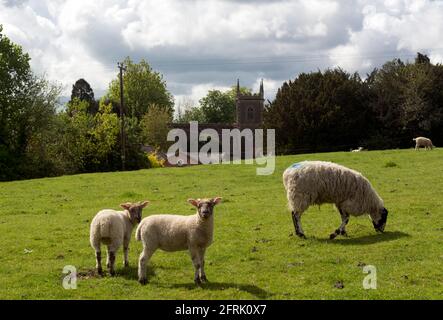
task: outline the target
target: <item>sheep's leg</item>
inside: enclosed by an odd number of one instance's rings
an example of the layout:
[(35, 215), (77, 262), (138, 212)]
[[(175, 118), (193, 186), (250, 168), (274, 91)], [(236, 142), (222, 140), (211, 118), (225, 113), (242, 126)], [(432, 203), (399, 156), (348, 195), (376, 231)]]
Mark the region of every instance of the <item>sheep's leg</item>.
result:
[(130, 239), (124, 239), (123, 247), (124, 257), (124, 267), (129, 267), (128, 253), (129, 249), (129, 245)]
[(128, 256), (129, 246), (124, 246), (124, 267), (129, 267), (129, 263)]
[(114, 248), (108, 247), (108, 251), (107, 253), (108, 257), (108, 261), (107, 266), (112, 277), (113, 276), (115, 275), (115, 267), (116, 251)]
[(200, 279), (202, 283), (208, 282), (208, 280), (205, 273), (204, 269), (205, 263), (205, 252), (206, 248), (202, 248), (200, 253), (201, 259)]
[(143, 285), (147, 284), (148, 280), (147, 279), (147, 267), (146, 267), (149, 260), (155, 251), (157, 249), (155, 249), (148, 247), (144, 247), (144, 248), (139, 258), (138, 273), (138, 281)]
[(347, 235), (345, 228), (347, 224), (349, 221), (349, 214), (340, 209), (339, 210), (341, 216), (342, 222), (338, 229), (337, 229), (330, 235), (330, 239), (334, 239), (336, 236), (341, 235)]
[(112, 277), (113, 276), (115, 275), (115, 263), (116, 255), (115, 251), (111, 251), (109, 252), (110, 268), (109, 270)]
[(107, 269), (110, 269), (111, 264), (110, 263), (110, 258), (109, 249), (108, 247), (107, 254), (106, 265)]
[(306, 239), (306, 237), (303, 231), (301, 224), (301, 213), (297, 213), (296, 211), (292, 211), (292, 218), (295, 230), (296, 235), (302, 238)]
[(95, 253), (96, 261), (96, 265), (97, 273), (100, 275), (102, 275), (103, 271), (101, 263), (101, 251), (96, 251)]
[(201, 250), (199, 248), (192, 247), (190, 250), (191, 258), (195, 269), (194, 280), (194, 281), (196, 285), (200, 285), (202, 282), (200, 277), (202, 264)]

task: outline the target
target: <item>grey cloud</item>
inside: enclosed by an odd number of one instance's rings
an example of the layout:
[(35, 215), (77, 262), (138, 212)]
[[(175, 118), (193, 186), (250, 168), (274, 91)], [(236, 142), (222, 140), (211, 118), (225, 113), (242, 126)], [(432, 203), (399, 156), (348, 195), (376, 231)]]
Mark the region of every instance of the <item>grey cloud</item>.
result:
[(0, 3), (6, 5), (4, 6), (11, 7), (20, 6), (24, 4), (28, 0), (1, 0)]
[[(167, 41), (162, 45), (151, 46), (133, 34), (132, 42), (124, 37), (124, 31), (130, 23), (144, 18), (137, 15), (136, 9), (128, 7), (130, 3), (119, 1), (119, 11), (130, 10), (122, 19), (107, 19), (93, 14), (81, 16), (86, 22), (80, 30), (62, 36), (68, 41), (74, 41), (85, 49), (92, 59), (101, 63), (107, 71), (117, 70), (116, 63), (129, 55), (135, 62), (145, 58), (154, 69), (162, 73), (167, 81), (169, 89), (176, 95), (186, 95), (191, 93), (194, 86), (209, 83), (219, 86), (231, 86), (239, 77), (243, 85), (251, 87), (259, 77), (281, 81), (294, 78), (298, 73), (330, 68), (338, 61), (346, 62), (369, 59), (361, 56), (365, 52), (369, 57), (371, 52), (386, 52), (385, 56), (379, 53), (370, 58), (372, 65), (366, 67), (361, 63), (347, 63), (357, 69), (347, 70), (351, 72), (358, 71), (364, 73), (398, 54), (405, 55), (412, 53), (407, 50), (398, 50), (398, 36), (392, 36), (363, 29), (363, 23), (365, 16), (363, 9), (371, 1), (352, 1), (337, 1), (338, 8), (334, 14), (327, 14), (321, 18), (315, 12), (313, 17), (305, 17), (303, 12), (289, 12), (283, 27), (283, 34), (279, 35), (272, 27), (269, 32), (249, 31), (246, 36), (240, 37), (232, 27), (225, 33), (210, 25), (200, 31), (206, 36), (191, 38), (190, 43)], [(238, 3), (239, 11), (249, 5), (251, 10), (245, 10), (249, 14), (255, 7), (269, 4), (283, 6), (292, 2), (280, 0), (274, 1), (255, 0), (249, 1), (237, 1), (225, 0), (228, 4)], [(49, 13), (43, 2), (34, 0), (26, 1), (18, 1), (6, 0), (6, 6), (30, 5), (39, 14), (48, 17)], [(404, 4), (391, 8), (386, 8), (383, 1), (375, 1), (377, 11), (386, 12), (392, 16), (399, 17), (405, 9)], [(311, 35), (307, 32), (303, 32), (303, 27), (309, 27), (319, 21), (324, 23), (326, 35)], [(346, 50), (336, 52), (338, 59), (330, 56), (332, 49), (354, 45), (359, 50), (357, 55), (346, 57)], [(111, 79), (104, 79), (100, 88), (94, 88), (96, 92), (104, 91)], [(244, 27), (253, 25), (256, 21), (245, 21), (245, 25), (234, 26), (240, 30)], [(53, 53), (60, 60), (71, 58), (58, 53)], [(192, 28), (203, 27), (190, 24), (184, 27)], [(82, 57), (76, 57), (76, 63), (82, 63)], [(148, 26), (144, 32), (150, 32), (148, 23), (140, 26)], [(156, 17), (143, 17), (150, 21)], [(193, 5), (199, 1), (193, 1), (188, 4)], [(167, 38), (169, 29), (164, 31)], [(219, 28), (224, 28), (225, 24), (220, 24)], [(351, 39), (351, 33), (357, 36)], [(262, 21), (269, 22), (261, 16)]]

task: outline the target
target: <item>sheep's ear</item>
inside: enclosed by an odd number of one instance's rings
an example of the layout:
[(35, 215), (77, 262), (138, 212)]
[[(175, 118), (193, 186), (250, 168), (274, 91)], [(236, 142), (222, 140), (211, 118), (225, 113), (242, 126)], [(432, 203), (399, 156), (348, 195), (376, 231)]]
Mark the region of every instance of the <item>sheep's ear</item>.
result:
[(119, 205), (121, 206), (119, 207), (122, 207), (124, 209), (129, 210), (131, 206), (131, 203), (124, 203)]
[(221, 202), (222, 198), (221, 197), (217, 197), (212, 199), (212, 203), (215, 205)]
[(199, 202), (198, 198), (197, 200), (193, 199), (188, 199), (187, 202), (193, 205), (193, 206), (198, 207), (199, 203)]
[(146, 200), (146, 201), (141, 202), (140, 206), (141, 208), (145, 208), (149, 203), (150, 202)]

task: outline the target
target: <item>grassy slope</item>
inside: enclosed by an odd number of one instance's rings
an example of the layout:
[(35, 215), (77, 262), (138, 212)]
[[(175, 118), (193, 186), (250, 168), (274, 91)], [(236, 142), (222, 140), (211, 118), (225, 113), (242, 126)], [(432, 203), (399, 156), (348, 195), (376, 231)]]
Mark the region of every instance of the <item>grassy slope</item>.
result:
[[(131, 299), (332, 299), (443, 298), (443, 149), (430, 152), (407, 150), (355, 153), (332, 153), (279, 157), (274, 176), (256, 176), (254, 165), (220, 165), (146, 170), (134, 172), (78, 175), (18, 182), (0, 183), (0, 299), (47, 299), (106, 299), (110, 298)], [(188, 197), (216, 196), (224, 196), (224, 202), (216, 209), (215, 242), (207, 251), (207, 273), (210, 283), (203, 288), (194, 288), (192, 264), (186, 252), (166, 253), (159, 251), (153, 256), (150, 266), (151, 282), (142, 288), (136, 281), (136, 265), (141, 243), (131, 241), (130, 261), (132, 265), (127, 271), (122, 268), (122, 251), (118, 255), (118, 277), (84, 277), (79, 281), (77, 290), (64, 290), (61, 285), (64, 265), (73, 265), (86, 274), (94, 265), (94, 255), (88, 241), (89, 223), (94, 214), (101, 208), (117, 208), (122, 201), (149, 199), (152, 204), (144, 211), (145, 215), (160, 213), (193, 214), (193, 209), (185, 202)], [(327, 240), (328, 236), (339, 224), (339, 216), (330, 205), (311, 207), (303, 217), (303, 227), (309, 239), (303, 240), (290, 236), (293, 230), (291, 218), (287, 208), (281, 177), (283, 170), (292, 163), (304, 159), (314, 159), (334, 161), (358, 170), (368, 177), (383, 198), (390, 212), (385, 235), (376, 235), (368, 218), (351, 218), (348, 228), (349, 238), (340, 237), (333, 241)], [(366, 290), (362, 288), (363, 273), (359, 262), (376, 265), (378, 275), (378, 290)], [(340, 279), (344, 284), (344, 289), (333, 288)], [(391, 160), (397, 167), (384, 167)], [(24, 253), (24, 249), (30, 249), (32, 253)]]

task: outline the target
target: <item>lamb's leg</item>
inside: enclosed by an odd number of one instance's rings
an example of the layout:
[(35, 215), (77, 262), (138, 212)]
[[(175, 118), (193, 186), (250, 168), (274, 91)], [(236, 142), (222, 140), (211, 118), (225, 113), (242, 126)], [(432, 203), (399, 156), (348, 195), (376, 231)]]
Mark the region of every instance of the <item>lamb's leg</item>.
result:
[(109, 249), (108, 247), (107, 254), (106, 265), (107, 269), (110, 269), (111, 264), (110, 263), (110, 258)]
[(123, 247), (124, 255), (124, 267), (129, 267), (128, 253), (129, 249), (129, 245), (130, 239), (124, 239)]
[(195, 247), (191, 247), (190, 250), (191, 258), (195, 269), (194, 280), (194, 281), (196, 285), (200, 285), (202, 282), (200, 277), (202, 264), (201, 250), (200, 249)]
[(143, 285), (147, 284), (148, 280), (147, 279), (147, 269), (146, 267), (149, 260), (156, 249), (155, 249), (148, 247), (144, 247), (142, 253), (141, 253), (139, 258), (138, 273), (138, 281)]
[(101, 261), (101, 244), (99, 240), (96, 239), (98, 238), (92, 237), (91, 238), (91, 245), (95, 252), (96, 264), (96, 269), (98, 274), (101, 275), (102, 275), (103, 271)]
[(124, 246), (124, 267), (129, 267), (129, 263), (128, 256), (129, 247), (128, 246)]
[(296, 235), (302, 238), (306, 239), (306, 237), (303, 231), (301, 224), (301, 214), (303, 213), (299, 213), (295, 211), (292, 211), (292, 218), (295, 230)]
[(341, 235), (347, 235), (345, 230), (346, 226), (349, 221), (349, 214), (340, 209), (339, 210), (341, 216), (342, 222), (338, 229), (335, 230), (334, 233), (330, 234), (330, 239), (334, 239), (336, 236)]
[(101, 263), (101, 251), (96, 251), (95, 253), (96, 261), (96, 265), (97, 273), (100, 275), (104, 274), (103, 273), (103, 271)]
[(205, 252), (206, 248), (202, 248), (200, 253), (201, 259), (200, 279), (202, 283), (208, 282), (204, 269), (205, 263)]
[(116, 251), (114, 248), (110, 247), (108, 247), (108, 253), (107, 251), (108, 257), (108, 261), (107, 266), (109, 269), (110, 275), (113, 276), (115, 275), (115, 267)]

